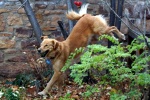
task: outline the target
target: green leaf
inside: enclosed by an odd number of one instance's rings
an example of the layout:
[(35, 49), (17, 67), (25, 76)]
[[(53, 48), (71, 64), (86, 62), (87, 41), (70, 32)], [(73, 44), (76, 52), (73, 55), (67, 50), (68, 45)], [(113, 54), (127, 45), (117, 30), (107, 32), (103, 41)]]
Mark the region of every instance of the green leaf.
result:
[(139, 85), (143, 86), (148, 85), (150, 85), (150, 74), (149, 74), (145, 72), (146, 73), (139, 73), (137, 78), (136, 81)]

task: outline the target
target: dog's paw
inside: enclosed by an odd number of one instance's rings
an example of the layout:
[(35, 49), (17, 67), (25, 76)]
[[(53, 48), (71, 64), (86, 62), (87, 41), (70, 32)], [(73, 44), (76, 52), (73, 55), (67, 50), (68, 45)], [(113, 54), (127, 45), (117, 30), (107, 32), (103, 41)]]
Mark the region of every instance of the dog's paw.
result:
[(37, 61), (37, 63), (41, 63), (45, 62), (45, 59), (43, 58), (38, 58)]
[(46, 94), (46, 92), (42, 91), (37, 93), (39, 94), (37, 95), (40, 95), (45, 96)]
[(124, 34), (121, 34), (120, 38), (123, 38), (121, 39), (126, 40), (126, 38)]

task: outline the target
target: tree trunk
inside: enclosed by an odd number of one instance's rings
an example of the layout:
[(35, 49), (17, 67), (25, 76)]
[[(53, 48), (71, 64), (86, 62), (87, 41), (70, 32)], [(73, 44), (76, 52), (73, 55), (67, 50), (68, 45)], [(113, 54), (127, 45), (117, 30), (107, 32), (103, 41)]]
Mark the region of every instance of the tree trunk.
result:
[(38, 22), (32, 9), (28, 0), (19, 0), (22, 4), (25, 10), (27, 16), (32, 26), (36, 36), (38, 43), (40, 44), (42, 40), (40, 39), (42, 38), (40, 38), (43, 34), (40, 27)]

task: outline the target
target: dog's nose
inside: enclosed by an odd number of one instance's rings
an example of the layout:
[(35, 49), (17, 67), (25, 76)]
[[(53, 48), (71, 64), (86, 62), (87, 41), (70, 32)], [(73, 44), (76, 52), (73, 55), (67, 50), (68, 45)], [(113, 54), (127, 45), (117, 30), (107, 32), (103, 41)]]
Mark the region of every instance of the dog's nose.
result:
[(38, 49), (38, 52), (41, 53), (41, 51), (42, 50)]

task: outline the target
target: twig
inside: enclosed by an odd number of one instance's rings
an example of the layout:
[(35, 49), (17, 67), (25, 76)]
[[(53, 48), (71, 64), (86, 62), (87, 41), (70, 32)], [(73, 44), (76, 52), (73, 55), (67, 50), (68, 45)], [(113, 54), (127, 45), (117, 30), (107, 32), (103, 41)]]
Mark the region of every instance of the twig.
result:
[(144, 37), (146, 34), (146, 11), (145, 9), (144, 18), (143, 28), (144, 30), (143, 29), (144, 32)]
[(18, 7), (17, 12), (21, 7), (25, 6), (24, 5), (27, 1), (28, 0), (24, 1), (20, 7)]

